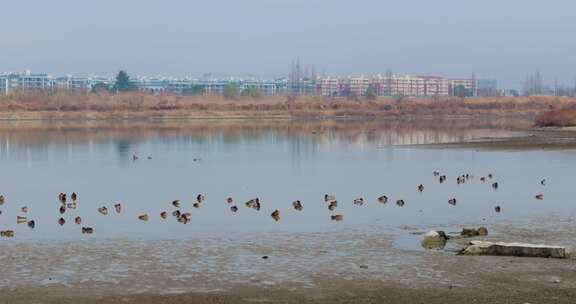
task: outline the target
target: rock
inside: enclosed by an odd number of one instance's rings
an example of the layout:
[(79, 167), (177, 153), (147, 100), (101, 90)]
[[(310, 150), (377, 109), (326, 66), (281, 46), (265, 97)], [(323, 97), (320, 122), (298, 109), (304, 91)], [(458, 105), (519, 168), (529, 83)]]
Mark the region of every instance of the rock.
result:
[(421, 246), (426, 249), (440, 249), (444, 248), (448, 239), (448, 237), (445, 233), (444, 231), (430, 231), (425, 234), (424, 233), (424, 238), (421, 243)]
[(553, 258), (566, 259), (571, 257), (571, 251), (567, 247), (540, 245), (521, 243), (509, 243), (497, 242), (497, 243), (481, 241), (471, 241), (469, 245), (459, 253), (463, 255), (481, 255), (504, 256), (527, 257)]
[(488, 236), (488, 232), (487, 228), (483, 227), (478, 227), (480, 228), (463, 228), (462, 233), (461, 231), (461, 236), (466, 237)]

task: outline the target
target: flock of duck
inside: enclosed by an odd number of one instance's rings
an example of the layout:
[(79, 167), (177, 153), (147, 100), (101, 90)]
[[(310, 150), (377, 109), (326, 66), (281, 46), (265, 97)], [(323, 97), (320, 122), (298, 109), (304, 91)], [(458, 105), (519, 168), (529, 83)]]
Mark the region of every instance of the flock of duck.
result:
[[(73, 210), (78, 208), (78, 194), (74, 192), (69, 196), (65, 193), (59, 193), (58, 196), (60, 217), (57, 222), (60, 226), (64, 226), (67, 222), (64, 216), (68, 210)], [(180, 223), (185, 224), (189, 223), (192, 218), (192, 213), (183, 211), (183, 205), (180, 200), (174, 200), (171, 204), (172, 212), (166, 211), (161, 211), (159, 215), (160, 219), (167, 220), (170, 214)], [(27, 206), (20, 207), (20, 214), (16, 219), (16, 224), (25, 224), (31, 229), (36, 228), (36, 221), (27, 217), (29, 210)], [(335, 211), (338, 206), (338, 202), (334, 194), (324, 194), (324, 201), (329, 211)], [(74, 217), (74, 224), (81, 227), (81, 234), (94, 234), (94, 228), (89, 226), (83, 226), (83, 219), (79, 216)], [(245, 207), (259, 211), (262, 205), (259, 198), (253, 198), (244, 203)], [(455, 178), (458, 185), (464, 184), (475, 177), (466, 173)], [(195, 202), (191, 205), (195, 208), (201, 208), (205, 202), (205, 196), (202, 194), (197, 194)], [(227, 197), (226, 202), (229, 206), (230, 211), (234, 213), (238, 212), (239, 208), (232, 197)], [(297, 211), (303, 211), (305, 205), (299, 200), (292, 202), (292, 208)], [(433, 174), (437, 179), (440, 184), (445, 183), (448, 177), (434, 170)], [(7, 238), (11, 238), (15, 236), (14, 230), (4, 230), (0, 232), (0, 237)], [(96, 210), (103, 216), (107, 216), (111, 213), (107, 206), (101, 206)], [(276, 222), (280, 221), (281, 215), (280, 210), (276, 209), (269, 216)], [(112, 208), (116, 214), (121, 214), (124, 206), (120, 203), (115, 203)], [(344, 220), (344, 214), (331, 214), (330, 219), (337, 222)], [(145, 212), (137, 216), (137, 219), (146, 222), (150, 220), (150, 215)], [(361, 206), (365, 204), (366, 200), (362, 197), (358, 197), (353, 200), (354, 205)], [(388, 204), (389, 198), (385, 195), (377, 197), (377, 201), (382, 204)], [(494, 178), (493, 174), (489, 174), (480, 178), (480, 182), (487, 182)], [(407, 203), (402, 199), (398, 199), (395, 203), (398, 207), (402, 207)], [(448, 200), (448, 204), (454, 206), (458, 203), (456, 198), (452, 198)], [(0, 207), (6, 203), (6, 199), (4, 195), (0, 195)], [(425, 188), (421, 183), (415, 188), (419, 192), (424, 192)], [(544, 194), (538, 194), (534, 197), (538, 200), (544, 200)], [(491, 187), (497, 190), (499, 186), (498, 182), (492, 182)], [(502, 210), (501, 206), (495, 206), (494, 211), (499, 214)], [(539, 183), (544, 186), (546, 185), (546, 180), (544, 179)], [(2, 215), (2, 210), (0, 210), (0, 215)]]

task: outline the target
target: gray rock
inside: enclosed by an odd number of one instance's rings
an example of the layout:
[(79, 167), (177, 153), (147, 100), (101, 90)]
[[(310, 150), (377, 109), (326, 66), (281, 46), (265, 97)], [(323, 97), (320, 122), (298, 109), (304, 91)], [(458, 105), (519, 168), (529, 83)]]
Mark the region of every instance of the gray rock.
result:
[(571, 257), (571, 250), (568, 248), (560, 246), (554, 246), (540, 245), (521, 243), (486, 242), (482, 241), (473, 241), (459, 253), (463, 255), (480, 255), (503, 256), (528, 257), (553, 258), (565, 259)]
[(487, 236), (488, 234), (488, 232), (487, 228), (483, 227), (478, 227), (480, 228), (463, 228), (461, 235), (463, 237), (468, 237)]

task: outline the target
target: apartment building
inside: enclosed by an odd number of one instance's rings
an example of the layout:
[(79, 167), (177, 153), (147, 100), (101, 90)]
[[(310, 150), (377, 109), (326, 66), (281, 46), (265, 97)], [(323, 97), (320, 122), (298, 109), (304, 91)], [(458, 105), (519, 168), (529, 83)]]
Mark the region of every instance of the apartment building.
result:
[(323, 96), (365, 96), (368, 88), (372, 87), (379, 96), (412, 96), (416, 97), (437, 96), (449, 96), (453, 95), (454, 89), (461, 86), (473, 92), (476, 86), (474, 79), (456, 79), (452, 80), (438, 76), (422, 76), (400, 75), (383, 76), (377, 75), (378, 76), (368, 77), (363, 76), (357, 77), (345, 77), (337, 78), (331, 77), (319, 78), (317, 92)]

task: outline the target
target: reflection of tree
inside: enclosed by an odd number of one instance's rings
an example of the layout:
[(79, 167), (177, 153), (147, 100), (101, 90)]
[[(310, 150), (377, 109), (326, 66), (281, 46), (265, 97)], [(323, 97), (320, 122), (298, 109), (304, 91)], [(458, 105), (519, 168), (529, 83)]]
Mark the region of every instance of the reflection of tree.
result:
[(117, 139), (112, 141), (114, 146), (115, 146), (120, 162), (127, 162), (131, 157), (131, 150), (132, 144), (129, 140), (123, 139)]

